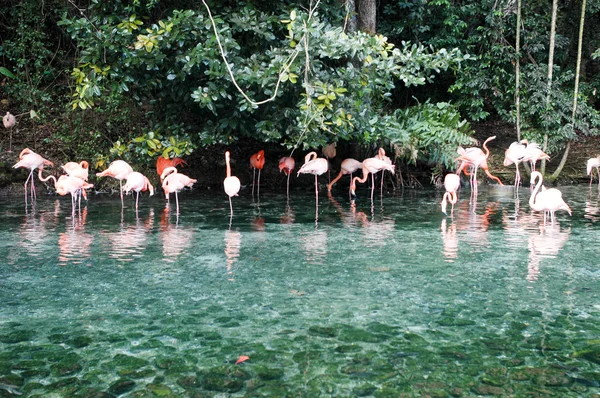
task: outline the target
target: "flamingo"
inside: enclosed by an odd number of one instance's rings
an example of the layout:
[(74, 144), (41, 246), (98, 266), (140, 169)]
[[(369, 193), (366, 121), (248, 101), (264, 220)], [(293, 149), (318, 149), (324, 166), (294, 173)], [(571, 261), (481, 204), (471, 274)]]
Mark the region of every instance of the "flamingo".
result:
[[(176, 167), (180, 165), (187, 165), (187, 162), (180, 158), (176, 157), (172, 159), (165, 158), (162, 155), (157, 158), (156, 167), (157, 174), (160, 176), (162, 175), (164, 170), (168, 167)], [(162, 184), (162, 179), (161, 182)]]
[(25, 199), (27, 202), (27, 184), (31, 179), (31, 184), (30, 189), (32, 198), (36, 198), (36, 195), (33, 174), (34, 170), (37, 169), (41, 171), (45, 165), (54, 166), (52, 162), (45, 159), (40, 155), (34, 152), (28, 148), (24, 148), (19, 155), (20, 161), (13, 165), (13, 168), (25, 168), (30, 170), (29, 175), (24, 185), (25, 193)]
[[(322, 148), (322, 152), (325, 157), (326, 157), (328, 161), (336, 156), (336, 149), (337, 143), (334, 142), (327, 145)], [(328, 168), (328, 181), (330, 181), (330, 177), (329, 170)]]
[(154, 188), (151, 184), (147, 177), (142, 174), (138, 172), (133, 172), (128, 175), (126, 179), (126, 183), (122, 188), (127, 194), (131, 191), (136, 191), (136, 212), (138, 209), (138, 205), (139, 195), (140, 191), (144, 191), (149, 190), (150, 196), (154, 196)]
[(109, 168), (102, 172), (95, 175), (99, 177), (109, 176), (119, 180), (120, 188), (120, 193), (121, 201), (123, 202), (122, 180), (127, 178), (128, 175), (133, 172), (132, 168), (129, 164), (122, 160), (114, 160), (109, 166)]
[(593, 175), (593, 168), (596, 168), (596, 170), (599, 176), (599, 187), (600, 185), (600, 169), (599, 171), (600, 163), (600, 157), (595, 157), (597, 158), (591, 158), (587, 160), (587, 173), (590, 177), (590, 186), (592, 185)]
[(78, 177), (86, 181), (88, 180), (89, 172), (89, 165), (87, 161), (84, 160), (78, 163), (74, 162), (68, 162), (61, 167), (67, 175), (72, 176)]
[[(68, 162), (64, 165), (60, 167), (65, 171), (67, 175), (76, 177), (80, 178), (85, 181), (89, 180), (88, 179), (88, 173), (89, 165), (87, 161), (84, 160), (79, 163), (73, 162)], [(87, 194), (85, 190), (82, 190), (81, 193), (85, 200), (87, 200)]]
[(453, 211), (454, 205), (457, 201), (457, 191), (460, 187), (460, 177), (454, 173), (450, 173), (445, 176), (444, 182), (445, 192), (441, 203), (442, 213), (446, 214), (447, 199), (451, 203), (452, 207), (451, 212), (451, 217), (453, 217)]
[(179, 214), (178, 193), (180, 191), (185, 187), (191, 187), (198, 181), (180, 173), (177, 171), (176, 167), (166, 167), (161, 175), (162, 185), (167, 201), (169, 201), (169, 197), (170, 193), (175, 193), (176, 199), (176, 213)]
[(231, 175), (230, 158), (230, 152), (226, 150), (225, 154), (226, 168), (226, 177), (223, 182), (224, 186), (224, 190), (229, 197), (230, 207), (230, 217), (234, 216), (233, 215), (232, 200), (230, 199), (234, 196), (238, 196), (241, 185), (239, 178)]
[(520, 142), (513, 142), (505, 152), (505, 156), (503, 164), (506, 167), (514, 163), (516, 167), (516, 171), (515, 186), (519, 186), (521, 180), (519, 168), (519, 163), (523, 161), (526, 156), (526, 145)]
[(52, 179), (57, 193), (62, 196), (69, 194), (71, 194), (72, 208), (74, 214), (75, 208), (75, 203), (79, 196), (79, 207), (80, 205), (81, 196), (86, 189), (93, 188), (94, 185), (89, 183), (78, 177), (66, 175), (61, 175), (58, 180), (54, 176), (50, 175), (44, 178), (42, 175), (42, 169), (39, 169), (38, 176), (41, 181), (46, 181)]
[(490, 154), (489, 150), (486, 145), (490, 141), (496, 138), (496, 136), (492, 136), (485, 140), (483, 146), (485, 153), (480, 148), (474, 147), (465, 149), (459, 146), (457, 151), (461, 156), (455, 159), (461, 162), (456, 172), (458, 176), (466, 165), (470, 165), (472, 168), (470, 176), (470, 182), (472, 190), (477, 190), (477, 170), (481, 167), (489, 178), (496, 180), (501, 185), (503, 185), (499, 178), (494, 176), (489, 172), (488, 167), (487, 160)]
[(340, 172), (337, 177), (328, 184), (328, 191), (331, 191), (333, 185), (344, 175), (350, 174), (350, 180), (352, 180), (352, 174), (356, 171), (362, 168), (362, 162), (359, 161), (352, 158), (348, 158), (343, 160), (341, 164), (341, 168)]
[(287, 195), (289, 198), (289, 178), (292, 171), (294, 170), (295, 166), (295, 160), (291, 157), (282, 157), (279, 161), (279, 169), (281, 173), (283, 171), (286, 176), (287, 174)]
[(6, 129), (10, 129), (9, 136), (10, 136), (9, 141), (9, 148), (8, 152), (12, 152), (12, 129), (16, 123), (16, 119), (14, 115), (13, 115), (9, 112), (7, 112), (5, 116), (2, 117), (3, 124)]
[(539, 144), (535, 143), (529, 143), (528, 140), (521, 140), (521, 143), (526, 145), (526, 154), (522, 161), (529, 161), (531, 166), (531, 170), (535, 172), (535, 166), (536, 162), (543, 159), (548, 160), (550, 159), (550, 156), (543, 152), (540, 148)]
[(305, 157), (305, 162), (298, 171), (297, 176), (301, 174), (313, 174), (315, 177), (315, 188), (316, 200), (318, 200), (318, 176), (323, 174), (328, 171), (328, 160), (323, 158), (318, 158), (317, 152), (312, 152), (308, 153)]
[[(392, 163), (391, 159), (387, 156), (385, 151), (384, 148), (379, 148), (378, 153), (376, 157), (390, 165), (392, 165)], [(381, 185), (381, 194), (383, 194), (383, 190), (384, 176), (385, 170), (386, 169), (382, 170)], [(374, 175), (371, 177), (374, 178)]]
[[(550, 212), (551, 222), (553, 224), (555, 220), (555, 211), (560, 210), (565, 210), (571, 215), (572, 215), (570, 207), (566, 204), (562, 198), (562, 194), (559, 190), (554, 188), (546, 189), (542, 186), (543, 180), (542, 174), (534, 170), (531, 174), (531, 183), (532, 185), (536, 184), (529, 200), (529, 204), (532, 210), (537, 211), (544, 211), (544, 225), (546, 222), (546, 214)], [(541, 186), (542, 192), (538, 192)], [(536, 183), (536, 179), (538, 179), (537, 185)]]
[(265, 163), (264, 150), (261, 150), (254, 154), (250, 158), (250, 163), (253, 169), (252, 197), (254, 194), (254, 188), (255, 174), (257, 168), (258, 170), (258, 185), (257, 194), (259, 197), (260, 187), (260, 175)]
[[(374, 174), (382, 170), (389, 170), (393, 174), (395, 174), (395, 170), (393, 165), (389, 164), (384, 160), (382, 160), (377, 157), (374, 157), (363, 160), (362, 164), (363, 178), (357, 177), (353, 177), (350, 188), (352, 196), (355, 196), (356, 182), (364, 183), (367, 179), (369, 174)], [(372, 181), (372, 190), (371, 194), (373, 195), (374, 189), (374, 178)]]

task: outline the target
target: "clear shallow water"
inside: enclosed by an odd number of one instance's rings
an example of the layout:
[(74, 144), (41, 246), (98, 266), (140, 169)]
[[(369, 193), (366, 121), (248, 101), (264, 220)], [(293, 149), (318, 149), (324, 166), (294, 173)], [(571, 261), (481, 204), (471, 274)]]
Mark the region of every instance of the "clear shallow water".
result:
[[(560, 188), (574, 215), (558, 212), (558, 224), (544, 226), (539, 215), (530, 214), (526, 188), (516, 202), (510, 189), (481, 189), (476, 203), (470, 203), (468, 191), (462, 192), (452, 219), (440, 213), (441, 192), (425, 190), (368, 199), (369, 191), (359, 191), (358, 201), (351, 204), (342, 188), (330, 198), (322, 190), (317, 215), (312, 191), (293, 193), (288, 203), (284, 194), (263, 194), (259, 204), (246, 192), (234, 199), (234, 215), (230, 227), (229, 204), (223, 192), (185, 192), (180, 195), (180, 217), (165, 208), (163, 197), (142, 197), (137, 218), (131, 197), (123, 210), (118, 196), (90, 196), (90, 203), (72, 217), (69, 198), (43, 197), (27, 209), (20, 198), (0, 198), (3, 227), (0, 232), (1, 265), (0, 292), (0, 396), (121, 396), (136, 397), (165, 396), (378, 396), (590, 396), (600, 393), (600, 323), (598, 222), (600, 218), (598, 192), (585, 186)], [(242, 354), (251, 357), (246, 363), (234, 364)]]

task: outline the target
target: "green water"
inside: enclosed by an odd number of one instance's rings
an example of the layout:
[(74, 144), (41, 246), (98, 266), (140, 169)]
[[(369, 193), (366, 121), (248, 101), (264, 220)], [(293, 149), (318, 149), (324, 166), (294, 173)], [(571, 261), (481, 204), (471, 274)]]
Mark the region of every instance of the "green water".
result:
[[(269, 397), (368, 396), (378, 397), (461, 396), (600, 396), (599, 212), (597, 191), (582, 186), (561, 188), (574, 216), (558, 213), (558, 224), (544, 226), (540, 216), (530, 214), (527, 189), (521, 189), (518, 201), (509, 189), (480, 189), (476, 203), (470, 203), (469, 192), (462, 192), (452, 219), (440, 212), (441, 191), (423, 190), (369, 199), (369, 191), (359, 191), (356, 203), (351, 203), (342, 187), (329, 199), (322, 190), (317, 214), (313, 190), (292, 192), (288, 203), (284, 194), (263, 193), (259, 203), (246, 192), (234, 199), (234, 218), (229, 220), (229, 203), (223, 192), (197, 190), (180, 194), (180, 217), (166, 209), (163, 196), (141, 198), (138, 216), (129, 196), (123, 210), (118, 196), (90, 196), (90, 202), (72, 217), (69, 198), (41, 197), (27, 208), (21, 198), (0, 198), (3, 226), (0, 232), (1, 267), (0, 282), (0, 396), (73, 397)], [(234, 364), (242, 354), (251, 358), (240, 364)]]

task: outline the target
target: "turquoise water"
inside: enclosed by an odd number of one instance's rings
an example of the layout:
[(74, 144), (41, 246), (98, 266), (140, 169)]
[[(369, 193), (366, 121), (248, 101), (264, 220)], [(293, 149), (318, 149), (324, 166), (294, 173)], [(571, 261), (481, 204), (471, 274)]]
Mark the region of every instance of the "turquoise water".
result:
[[(229, 203), (224, 192), (197, 190), (180, 194), (180, 216), (166, 206), (162, 195), (141, 198), (138, 215), (131, 197), (125, 198), (125, 209), (117, 196), (90, 195), (89, 203), (72, 217), (70, 198), (43, 197), (26, 207), (22, 198), (0, 198), (3, 226), (0, 232), (1, 263), (0, 292), (0, 397), (17, 395), (47, 397), (161, 397), (474, 396), (592, 396), (600, 394), (599, 193), (585, 186), (560, 188), (574, 216), (559, 211), (556, 225), (544, 225), (539, 215), (529, 212), (529, 189), (521, 189), (517, 200), (510, 189), (481, 188), (475, 203), (462, 191), (452, 219), (440, 213), (441, 191), (421, 190), (370, 197), (364, 189), (353, 204), (342, 187), (329, 198), (322, 190), (317, 211), (313, 191), (293, 191), (288, 202), (284, 194), (262, 193), (259, 203), (246, 192), (234, 199), (234, 217), (229, 219)], [(237, 365), (239, 356), (250, 357)]]

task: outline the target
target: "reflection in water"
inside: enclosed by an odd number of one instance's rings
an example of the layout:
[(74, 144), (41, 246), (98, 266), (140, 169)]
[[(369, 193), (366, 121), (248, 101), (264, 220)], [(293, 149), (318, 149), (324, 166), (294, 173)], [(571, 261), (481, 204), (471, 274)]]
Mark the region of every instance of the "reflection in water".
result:
[(532, 234), (529, 238), (528, 248), (529, 248), (527, 280), (531, 282), (537, 280), (540, 272), (540, 263), (542, 258), (555, 258), (559, 252), (563, 248), (570, 235), (571, 227), (561, 232), (559, 224), (556, 222), (555, 224), (546, 226), (540, 225), (539, 230), (540, 234)]
[(283, 214), (280, 217), (280, 224), (293, 224), (295, 221), (295, 215), (289, 204), (289, 199), (286, 204), (285, 210)]
[(227, 265), (226, 267), (228, 276), (228, 280), (233, 281), (233, 266), (239, 257), (240, 253), (241, 243), (241, 233), (237, 231), (227, 230), (225, 233), (225, 247), (224, 252), (226, 257)]
[(78, 216), (73, 218), (72, 225), (67, 227), (66, 231), (59, 234), (58, 240), (59, 254), (59, 265), (64, 266), (70, 263), (75, 264), (84, 264), (90, 267), (91, 249), (91, 245), (93, 241), (93, 236), (85, 231), (88, 209), (86, 205), (82, 211), (78, 212)]
[(447, 225), (447, 218), (443, 218), (441, 224), (441, 231), (443, 246), (442, 252), (445, 258), (450, 262), (451, 262), (458, 257), (458, 245), (457, 230), (457, 226), (453, 221), (449, 227)]
[(325, 258), (327, 254), (327, 234), (325, 230), (317, 230), (310, 232), (306, 232), (299, 237), (306, 257), (306, 261), (311, 264), (317, 264), (321, 265), (325, 263)]
[(382, 247), (386, 245), (390, 239), (394, 236), (395, 226), (395, 221), (392, 219), (384, 219), (377, 222), (367, 222), (363, 229), (363, 233), (364, 237), (363, 242), (365, 247)]
[(194, 235), (194, 231), (188, 228), (180, 227), (177, 223), (172, 225), (169, 221), (169, 210), (167, 206), (161, 214), (160, 221), (160, 229), (161, 231), (160, 238), (162, 242), (163, 250), (163, 260), (169, 262), (175, 262), (179, 256), (191, 246)]
[[(52, 236), (47, 230), (53, 228), (59, 213), (59, 201), (55, 201), (55, 208), (53, 213), (42, 212), (38, 212), (36, 208), (36, 202), (33, 202), (31, 209), (26, 207), (25, 211), (25, 215), (18, 231), (19, 243), (20, 250), (26, 253), (30, 256), (37, 257), (44, 255), (44, 243), (49, 240)], [(13, 265), (15, 256), (9, 256), (8, 261)]]
[[(596, 194), (592, 193), (596, 190), (590, 187), (589, 198), (585, 205), (585, 212), (584, 217), (592, 222), (598, 222), (600, 219), (600, 214), (599, 216), (600, 211), (598, 203), (598, 195), (600, 195), (600, 191), (599, 190)], [(600, 189), (600, 185), (599, 188)]]
[(475, 247), (485, 248), (489, 246), (487, 230), (488, 231), (491, 222), (491, 218), (497, 211), (500, 202), (487, 202), (484, 204), (485, 208), (482, 214), (477, 214), (476, 211), (477, 202), (468, 203), (463, 201), (458, 203), (460, 211), (456, 212), (454, 223), (457, 229), (465, 237), (461, 239)]
[(112, 247), (109, 257), (124, 261), (132, 261), (136, 258), (142, 258), (149, 234), (154, 224), (154, 212), (151, 207), (148, 217), (143, 221), (136, 217), (135, 225), (127, 225), (121, 223), (119, 232), (108, 233), (107, 235)]

